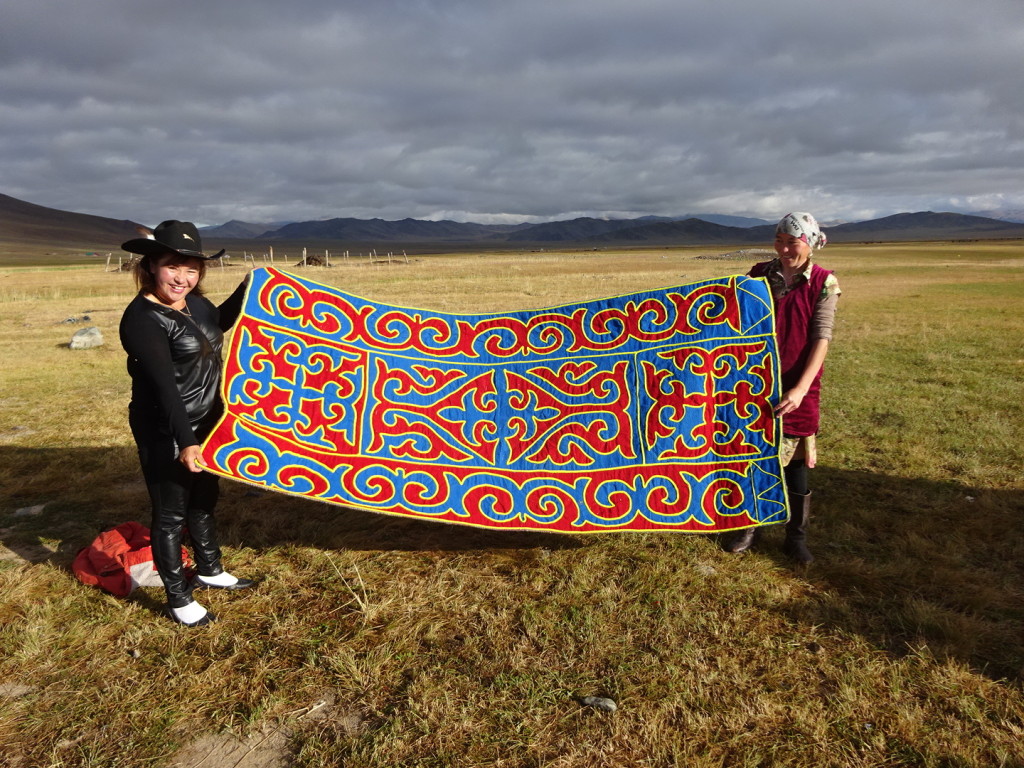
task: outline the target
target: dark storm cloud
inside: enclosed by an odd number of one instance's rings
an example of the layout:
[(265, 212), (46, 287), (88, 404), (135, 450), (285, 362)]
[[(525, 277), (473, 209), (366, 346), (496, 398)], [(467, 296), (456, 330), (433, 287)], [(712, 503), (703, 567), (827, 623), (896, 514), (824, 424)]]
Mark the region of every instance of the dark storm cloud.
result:
[(692, 0), (435, 1), (170, 3), (111, 0), (84, 3), (13, 0), (5, 9), (0, 41), (0, 95), (6, 139), (0, 149), (3, 192), (41, 204), (152, 223), (169, 215), (201, 221), (302, 219), (333, 216), (438, 217), (483, 220), (704, 211), (773, 216), (792, 208), (814, 209), (824, 218), (855, 218), (903, 210), (1024, 207), (1024, 97), (1017, 81), (1024, 41), (1024, 6), (1017, 0), (911, 0), (841, 4)]

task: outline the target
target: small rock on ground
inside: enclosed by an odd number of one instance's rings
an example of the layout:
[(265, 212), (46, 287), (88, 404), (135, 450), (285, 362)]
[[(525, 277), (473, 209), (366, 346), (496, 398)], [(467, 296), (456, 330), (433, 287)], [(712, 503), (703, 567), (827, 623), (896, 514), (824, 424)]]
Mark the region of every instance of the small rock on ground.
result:
[(73, 350), (79, 350), (95, 348), (103, 345), (104, 342), (102, 334), (96, 326), (91, 326), (78, 331), (72, 336), (69, 347)]
[(19, 698), (27, 695), (35, 691), (36, 687), (12, 683), (4, 683), (0, 685), (0, 698)]
[(46, 504), (33, 505), (33, 506), (20, 508), (14, 512), (14, 517), (25, 517), (38, 516), (44, 511)]
[(606, 712), (614, 712), (618, 709), (615, 701), (609, 698), (601, 697), (587, 696), (579, 699), (580, 703), (585, 706), (591, 707)]

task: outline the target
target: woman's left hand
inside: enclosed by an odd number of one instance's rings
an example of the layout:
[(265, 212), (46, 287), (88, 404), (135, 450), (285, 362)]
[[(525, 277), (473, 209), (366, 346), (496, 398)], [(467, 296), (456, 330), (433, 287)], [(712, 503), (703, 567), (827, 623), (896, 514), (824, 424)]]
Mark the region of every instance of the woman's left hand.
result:
[(202, 464), (201, 446), (197, 445), (192, 445), (181, 450), (178, 459), (189, 471), (196, 473), (204, 471), (205, 465)]
[(784, 393), (781, 400), (774, 410), (776, 415), (781, 416), (794, 411), (799, 408), (807, 391), (797, 388), (793, 388)]

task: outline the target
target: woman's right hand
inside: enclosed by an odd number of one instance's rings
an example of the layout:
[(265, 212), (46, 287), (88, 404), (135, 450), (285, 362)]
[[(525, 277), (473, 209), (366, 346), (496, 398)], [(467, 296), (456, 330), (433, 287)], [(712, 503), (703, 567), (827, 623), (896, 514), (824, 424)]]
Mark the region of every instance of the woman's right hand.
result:
[(181, 450), (178, 459), (189, 471), (196, 473), (204, 471), (205, 466), (202, 462), (201, 446), (197, 445), (192, 445)]
[(807, 392), (799, 387), (794, 387), (784, 393), (779, 403), (774, 410), (776, 415), (781, 416), (794, 411), (799, 408)]

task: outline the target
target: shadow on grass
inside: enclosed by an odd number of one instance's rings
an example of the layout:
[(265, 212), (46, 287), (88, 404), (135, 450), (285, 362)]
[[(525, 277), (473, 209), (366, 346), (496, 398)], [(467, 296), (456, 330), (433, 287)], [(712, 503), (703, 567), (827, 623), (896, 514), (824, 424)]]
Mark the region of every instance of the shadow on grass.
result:
[[(1024, 679), (1024, 528), (1020, 525), (1024, 506), (1024, 490), (971, 487), (952, 479), (942, 482), (819, 467), (810, 474), (814, 496), (809, 542), (817, 560), (799, 574), (819, 588), (815, 597), (785, 607), (794, 618), (810, 624), (833, 627), (863, 635), (878, 647), (896, 655), (911, 653), (958, 659), (992, 678)], [(782, 532), (777, 530), (764, 553), (775, 557)]]
[[(133, 447), (59, 450), (0, 446), (0, 544), (26, 562), (47, 562), (68, 569), (76, 553), (100, 532), (130, 519), (149, 525), (149, 501)], [(246, 547), (259, 550), (286, 544), (363, 551), (460, 551), (500, 549), (563, 549), (584, 546), (581, 538), (561, 534), (490, 530), (429, 522), (353, 509), (265, 491), (223, 479), (217, 513), (220, 544), (229, 547)]]
[[(817, 562), (798, 574), (817, 587), (812, 596), (780, 607), (796, 621), (859, 634), (881, 649), (894, 654), (923, 653), (960, 660), (994, 678), (1024, 678), (1024, 531), (1021, 527), (1024, 491), (972, 488), (953, 480), (939, 482), (821, 467), (813, 471), (814, 507), (809, 541)], [(130, 519), (148, 524), (149, 504), (133, 448), (34, 449), (0, 445), (0, 542), (6, 547), (5, 560), (51, 563), (67, 570), (76, 552), (102, 530)], [(327, 550), (448, 552), (582, 548), (595, 539), (570, 535), (495, 531), (418, 521), (319, 503), (223, 481), (218, 517), (222, 545), (259, 552), (291, 544)], [(778, 551), (782, 531), (769, 530), (759, 555), (783, 560)]]

